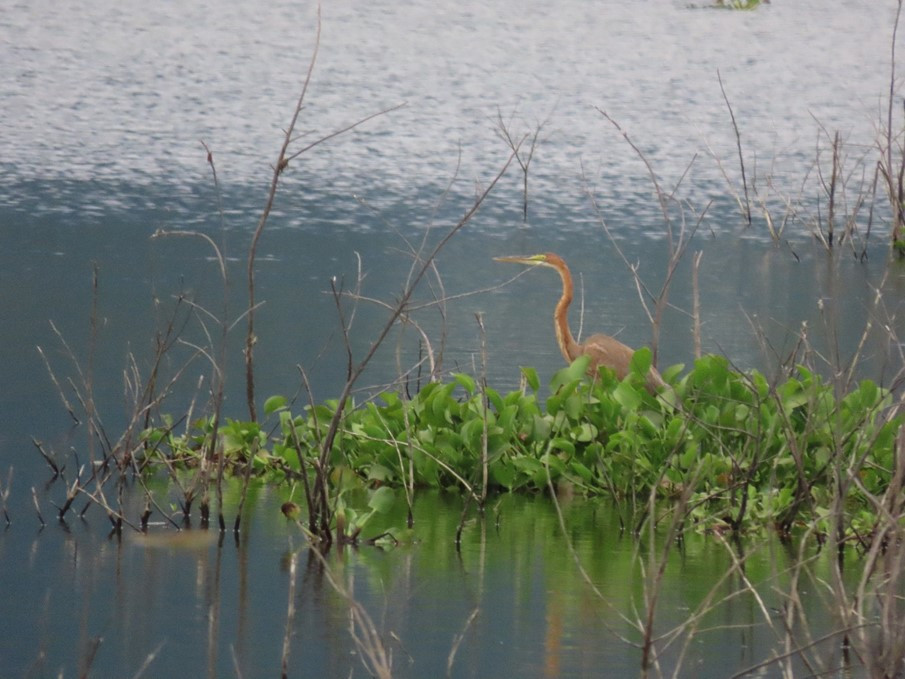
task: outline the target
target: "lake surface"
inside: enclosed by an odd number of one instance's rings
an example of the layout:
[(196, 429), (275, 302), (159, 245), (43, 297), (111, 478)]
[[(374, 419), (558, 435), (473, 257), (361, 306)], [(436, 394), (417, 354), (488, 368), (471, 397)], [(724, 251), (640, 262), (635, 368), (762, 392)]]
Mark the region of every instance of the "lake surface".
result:
[[(737, 366), (773, 372), (795, 347), (803, 324), (826, 375), (855, 354), (868, 320), (872, 329), (859, 356), (858, 373), (889, 384), (903, 367), (899, 340), (905, 271), (887, 259), (888, 205), (864, 201), (854, 242), (828, 254), (812, 235), (825, 222), (832, 136), (839, 131), (844, 182), (835, 198), (845, 215), (870, 194), (889, 89), (894, 2), (777, 1), (749, 13), (692, 8), (686, 2), (567, 2), (325, 3), (320, 46), (298, 131), (304, 145), (382, 110), (405, 104), (315, 148), (289, 164), (258, 253), (258, 395), (296, 393), (302, 365), (318, 401), (337, 395), (347, 370), (330, 280), (354, 288), (360, 254), (363, 296), (389, 302), (399, 295), (411, 265), (411, 247), (436, 244), (503, 167), (509, 155), (500, 125), (517, 138), (541, 130), (529, 171), (527, 221), (520, 168), (512, 165), (474, 218), (439, 254), (436, 278), (417, 292), (418, 300), (449, 299), (412, 315), (442, 354), (442, 369), (480, 374), (482, 334), (474, 314), (483, 314), (489, 383), (502, 391), (516, 386), (521, 365), (534, 365), (545, 381), (561, 364), (549, 319), (559, 288), (554, 274), (537, 270), (508, 284), (519, 268), (492, 262), (494, 255), (557, 251), (576, 272), (585, 335), (603, 330), (636, 347), (651, 340), (651, 327), (618, 246), (655, 295), (666, 277), (670, 238), (645, 159), (668, 195), (673, 235), (698, 228), (675, 274), (661, 329), (659, 366), (693, 361), (691, 253), (703, 251), (699, 282), (703, 349), (726, 354)], [(78, 358), (111, 434), (126, 422), (122, 377), (130, 352), (147, 367), (153, 336), (180, 293), (219, 314), (224, 294), (210, 247), (198, 239), (150, 239), (157, 229), (192, 229), (210, 235), (229, 259), (228, 314), (235, 319), (245, 309), (244, 264), (284, 129), (300, 92), (316, 40), (314, 3), (214, 3), (197, 0), (179, 5), (8, 3), (0, 17), (0, 234), (0, 385), (0, 480), (13, 468), (9, 507), (13, 525), (0, 536), (4, 609), (0, 669), (9, 675), (76, 674), (89, 639), (104, 636), (95, 664), (98, 674), (134, 674), (162, 641), (147, 677), (187, 668), (190, 674), (233, 675), (232, 643), (244, 678), (276, 673), (286, 611), (285, 555), (302, 542), (264, 492), (243, 542), (186, 553), (106, 539), (104, 518), (90, 512), (88, 524), (38, 530), (31, 488), (49, 517), (62, 489), (44, 489), (47, 473), (30, 437), (62, 454), (87, 447), (84, 428), (74, 431), (35, 346), (41, 345), (63, 384), (77, 373), (48, 321), (52, 321)], [(638, 653), (598, 630), (602, 608), (580, 613), (587, 597), (545, 506), (542, 547), (511, 524), (471, 529), (460, 558), (451, 542), (459, 510), (426, 505), (414, 548), (344, 553), (335, 566), (349, 567), (366, 608), (402, 639), (393, 664), (403, 676), (443, 675), (452, 640), (476, 606), (482, 610), (458, 652), (454, 676), (483, 676), (493, 667), (523, 676), (580, 676), (602, 666), (635, 672)], [(299, 612), (292, 666), (345, 677), (353, 667), (344, 615), (321, 584), (299, 582), (318, 603)], [(419, 359), (418, 333), (411, 326), (393, 335), (359, 385), (364, 389), (389, 382)], [(227, 412), (244, 417), (240, 324), (228, 341)], [(382, 306), (362, 301), (350, 336), (355, 356), (365, 353), (387, 314)], [(575, 521), (575, 537), (596, 560), (600, 578), (613, 551), (614, 531)], [(736, 142), (720, 79), (740, 129), (754, 219), (749, 227), (732, 194), (743, 194)], [(716, 639), (739, 650), (736, 669), (756, 663), (770, 647)], [(555, 665), (542, 650), (559, 615), (565, 622)], [(707, 559), (666, 571), (676, 584), (713, 575), (694, 568)], [(201, 364), (170, 401), (174, 413), (186, 408)], [(98, 268), (96, 340), (92, 340), (92, 267)], [(398, 573), (420, 558), (431, 564), (400, 584)], [(186, 339), (205, 340), (198, 318), (186, 323)], [(702, 675), (725, 676), (701, 650)], [(776, 243), (769, 237), (765, 213), (785, 229)], [(201, 140), (212, 150), (219, 184), (215, 186)], [(210, 632), (210, 606), (219, 606), (220, 629)], [(643, 154), (643, 160), (602, 112), (609, 114)], [(476, 544), (486, 550), (486, 564), (475, 567)], [(669, 600), (664, 616), (686, 604)]]
[[(108, 537), (95, 521), (4, 540), (5, 581), (18, 583), (4, 594), (6, 611), (0, 648), (7, 672), (37, 677), (83, 666), (97, 636), (101, 638), (92, 669), (95, 676), (132, 676), (148, 661), (148, 676), (273, 676), (279, 673), (282, 643), (288, 623), (292, 635), (291, 676), (364, 676), (358, 650), (350, 640), (348, 607), (294, 528), (279, 513), (280, 496), (262, 488), (253, 494), (252, 529), (239, 541), (194, 529), (192, 540), (155, 541), (128, 531), (121, 539)], [(597, 502), (571, 501), (562, 507), (570, 535), (564, 540), (555, 510), (546, 498), (507, 496), (491, 501), (485, 520), (469, 520), (458, 551), (453, 540), (461, 512), (459, 497), (424, 493), (416, 501), (414, 535), (404, 532), (404, 502), (370, 530), (393, 529), (401, 540), (397, 547), (348, 549), (328, 555), (329, 571), (368, 611), (393, 659), (394, 677), (445, 676), (452, 655), (452, 676), (631, 676), (640, 662), (638, 619), (644, 608), (645, 561), (638, 542), (621, 532), (614, 510)], [(725, 578), (733, 548), (710, 536), (693, 535), (671, 553), (659, 600), (656, 633), (666, 635), (694, 613), (705, 612), (679, 663), (685, 635), (663, 652), (663, 668), (691, 670), (703, 677), (725, 677), (729, 671), (754, 666), (774, 641), (774, 621), (765, 618), (740, 573)], [(749, 554), (745, 577), (757, 584), (772, 615), (778, 615), (795, 552), (770, 543)], [(811, 622), (807, 632), (816, 638), (831, 630), (831, 618), (819, 597), (811, 597), (803, 612)], [(296, 557), (295, 618), (286, 623), (292, 554)], [(820, 557), (804, 569), (816, 582), (828, 576), (828, 557)], [(819, 646), (826, 667), (840, 662), (830, 644)], [(597, 593), (576, 570), (570, 541)], [(8, 551), (12, 541), (27, 546), (17, 560)]]

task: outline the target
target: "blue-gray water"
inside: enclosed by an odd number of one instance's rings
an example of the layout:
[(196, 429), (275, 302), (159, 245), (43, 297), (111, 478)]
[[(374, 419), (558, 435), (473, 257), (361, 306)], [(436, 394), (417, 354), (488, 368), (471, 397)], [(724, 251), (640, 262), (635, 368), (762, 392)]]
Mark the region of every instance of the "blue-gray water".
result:
[[(258, 394), (294, 393), (300, 385), (297, 363), (307, 371), (316, 399), (335, 397), (346, 371), (330, 279), (355, 284), (357, 252), (362, 257), (363, 295), (390, 302), (402, 288), (409, 265), (408, 243), (437, 242), (509, 156), (498, 121), (517, 137), (541, 129), (529, 172), (528, 221), (523, 223), (521, 170), (512, 166), (472, 221), (437, 258), (443, 287), (422, 288), (419, 299), (449, 295), (444, 317), (433, 307), (414, 316), (438, 347), (444, 336), (444, 368), (480, 372), (481, 336), (474, 314), (484, 314), (490, 383), (503, 390), (517, 384), (519, 365), (535, 365), (545, 379), (561, 364), (549, 319), (557, 294), (555, 275), (537, 270), (499, 289), (517, 270), (490, 260), (495, 255), (554, 250), (582, 277), (585, 334), (605, 330), (636, 346), (652, 337), (632, 281), (603, 224), (655, 293), (664, 279), (669, 240), (648, 168), (602, 111), (610, 115), (649, 161), (661, 188), (683, 202), (670, 208), (675, 228), (700, 226), (674, 280), (661, 337), (660, 366), (692, 361), (690, 252), (703, 250), (700, 278), (704, 349), (727, 354), (738, 366), (772, 370), (778, 361), (754, 337), (758, 326), (781, 358), (791, 350), (802, 324), (826, 357), (838, 341), (843, 361), (854, 351), (868, 318), (875, 331), (865, 350), (864, 372), (888, 383), (901, 367), (895, 320), (903, 282), (899, 267), (886, 265), (887, 215), (878, 200), (864, 263), (845, 246), (829, 257), (811, 236), (826, 207), (821, 181), (830, 166), (829, 138), (838, 130), (845, 142), (843, 202), (849, 211), (869, 190), (888, 99), (894, 2), (776, 1), (750, 13), (690, 8), (686, 2), (567, 2), (555, 3), (324, 3), (320, 49), (298, 129), (302, 145), (388, 107), (406, 105), (319, 146), (289, 164), (260, 247), (258, 265)], [(53, 321), (91, 376), (99, 407), (112, 433), (124, 422), (123, 373), (130, 350), (146, 366), (160, 298), (166, 308), (180, 291), (218, 314), (223, 298), (210, 248), (198, 240), (149, 238), (158, 229), (195, 229), (211, 235), (230, 258), (229, 314), (240, 315), (244, 304), (244, 256), (266, 195), (272, 164), (306, 73), (315, 41), (316, 7), (313, 3), (197, 3), (9, 3), (0, 14), (0, 311), (1, 383), (0, 478), (12, 467), (11, 527), (0, 539), (2, 567), (26, 584), (12, 595), (5, 577), (3, 626), (0, 668), (21, 676), (53, 633), (21, 633), (54, 618), (54, 606), (83, 637), (105, 636), (99, 662), (113, 674), (132, 674), (158, 638), (179, 639), (182, 613), (163, 607), (153, 625), (171, 630), (129, 650), (136, 635), (73, 611), (91, 609), (116, 622), (115, 606), (136, 606), (133, 595), (112, 596), (110, 571), (137, 554), (102, 541), (100, 526), (58, 537), (56, 527), (36, 537), (31, 486), (51, 510), (41, 488), (46, 474), (29, 437), (61, 451), (85, 445), (84, 431), (68, 432), (68, 420), (35, 346), (41, 345), (63, 381), (75, 373), (48, 322)], [(261, 549), (218, 554), (225, 561), (247, 554), (265, 590), (250, 597), (256, 618), (285, 610), (285, 577), (277, 577), (287, 533), (267, 520), (250, 528)], [(212, 587), (235, 593), (236, 581), (209, 583), (210, 571), (176, 555), (143, 567), (159, 573), (147, 597), (188, 601), (189, 570)], [(742, 188), (733, 128), (717, 76), (719, 72), (742, 135), (755, 224), (747, 228), (732, 194)], [(228, 411), (243, 416), (240, 327), (230, 338)], [(365, 351), (386, 312), (362, 301), (352, 334), (357, 356)], [(383, 384), (398, 373), (395, 334), (361, 385)], [(79, 566), (84, 552), (100, 555), (85, 568), (99, 574), (91, 598), (57, 603), (85, 573)], [(83, 646), (55, 645), (45, 668), (74, 675)], [(161, 653), (199, 673), (208, 668), (195, 645), (178, 654), (168, 641)], [(91, 349), (91, 263), (99, 267), (97, 351)], [(417, 358), (417, 333), (408, 327), (400, 344), (403, 369)], [(202, 140), (213, 150), (223, 208), (222, 219)], [(764, 211), (786, 227), (778, 246), (767, 235)], [(229, 653), (220, 647), (213, 675), (233, 672)], [(541, 661), (518, 666), (519, 675), (543, 676)], [(592, 635), (570, 650), (572, 661), (600, 639)], [(884, 304), (874, 308), (873, 291), (886, 274)], [(859, 248), (869, 219), (866, 206), (859, 213)], [(471, 653), (492, 655), (477, 634)], [(196, 342), (203, 332), (195, 320), (185, 331)], [(482, 676), (485, 664), (473, 664), (461, 675)], [(529, 643), (537, 628), (513, 640), (515, 648)], [(171, 399), (175, 410), (189, 397), (185, 389)], [(402, 644), (420, 644), (415, 627)], [(279, 617), (266, 636), (282, 634)]]

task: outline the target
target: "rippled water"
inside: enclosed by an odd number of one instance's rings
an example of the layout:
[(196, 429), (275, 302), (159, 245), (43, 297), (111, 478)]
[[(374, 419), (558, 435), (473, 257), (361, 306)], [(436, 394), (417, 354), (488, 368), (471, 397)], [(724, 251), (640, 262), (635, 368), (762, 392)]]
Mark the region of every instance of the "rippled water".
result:
[[(636, 346), (650, 340), (650, 327), (616, 243), (654, 292), (664, 281), (669, 240), (649, 172), (685, 206), (670, 208), (675, 227), (701, 222), (690, 250), (704, 251), (700, 283), (704, 349), (724, 353), (740, 366), (770, 369), (791, 349), (803, 321), (818, 348), (839, 346), (843, 360), (857, 348), (866, 320), (884, 331), (865, 345), (863, 371), (885, 382), (901, 368), (896, 313), (904, 296), (902, 271), (886, 263), (886, 216), (878, 202), (866, 261), (824, 253), (809, 235), (825, 204), (820, 182), (829, 162), (829, 139), (838, 131), (844, 141), (847, 208), (870, 185), (889, 87), (893, 2), (777, 0), (750, 13), (698, 9), (682, 1), (438, 3), (325, 2), (319, 50), (299, 127), (299, 144), (309, 143), (379, 111), (405, 104), (311, 150), (288, 167), (259, 252), (259, 394), (292, 393), (300, 387), (296, 363), (307, 370), (317, 399), (335, 396), (346, 371), (329, 281), (353, 284), (360, 252), (366, 295), (389, 301), (398, 295), (409, 266), (408, 242), (436, 241), (503, 166), (508, 154), (499, 121), (517, 138), (541, 129), (529, 172), (528, 221), (522, 222), (522, 176), (512, 166), (474, 219), (437, 260), (448, 308), (423, 310), (416, 319), (444, 351), (445, 368), (480, 372), (482, 338), (473, 314), (484, 313), (489, 380), (501, 390), (516, 385), (519, 365), (536, 365), (545, 379), (561, 364), (549, 320), (558, 281), (540, 270), (498, 289), (516, 270), (490, 261), (493, 255), (556, 250), (582, 275), (585, 334), (603, 329)], [(116, 597), (106, 587), (121, 563), (151, 578), (156, 569), (180, 575), (154, 582), (147, 599), (192, 600), (192, 628), (206, 624), (202, 608), (218, 597), (184, 594), (219, 571), (193, 558), (136, 559), (136, 553), (76, 531), (63, 538), (32, 535), (31, 486), (40, 491), (45, 476), (29, 438), (35, 436), (62, 450), (78, 444), (34, 345), (41, 345), (63, 380), (74, 372), (47, 320), (52, 320), (85, 366), (90, 358), (96, 396), (112, 431), (122, 419), (122, 372), (129, 350), (145, 361), (158, 315), (152, 302), (186, 291), (207, 308), (220, 308), (223, 294), (208, 247), (199, 241), (149, 240), (157, 228), (192, 228), (212, 235), (230, 257), (230, 314), (241, 313), (245, 251), (265, 198), (273, 162), (314, 50), (317, 12), (313, 2), (144, 4), (130, 0), (114, 3), (10, 2), (0, 14), (0, 309), (1, 384), (0, 479), (12, 465), (13, 527), (0, 537), (0, 561), (27, 581), (15, 600), (24, 617), (6, 616), (2, 643), (18, 646), (17, 630), (54, 617), (39, 613), (44, 597), (74, 617), (81, 601), (58, 604), (67, 582), (89, 583), (86, 607), (117, 610), (106, 627), (87, 614), (83, 639), (103, 633), (118, 655), (111, 672), (134, 672), (159, 635), (133, 647), (119, 632), (134, 594)], [(663, 327), (660, 366), (692, 361), (690, 254), (677, 269)], [(547, 582), (572, 576), (548, 564), (549, 558), (530, 563), (537, 579), (505, 621), (512, 647), (529, 650), (541, 642), (541, 628), (518, 628)], [(271, 581), (287, 534), (268, 519), (249, 525), (268, 556), (239, 551), (225, 558), (250, 559), (267, 596), (286, 603)], [(741, 189), (736, 142), (720, 79), (741, 131), (749, 188), (757, 191), (754, 225), (747, 229), (731, 192)], [(487, 628), (472, 636), (461, 676), (480, 676), (498, 641)], [(578, 656), (600, 641), (581, 627), (563, 642), (560, 674), (582, 674)], [(356, 355), (366, 350), (385, 312), (363, 303), (352, 336)], [(234, 335), (228, 375), (230, 413), (242, 415), (240, 336)], [(398, 371), (395, 344), (379, 356), (362, 384), (382, 384)], [(792, 216), (779, 246), (770, 244), (759, 200), (777, 217)], [(99, 266), (97, 351), (90, 342), (92, 261)], [(230, 673), (229, 653), (221, 647), (213, 666), (186, 649), (192, 668)], [(69, 646), (47, 661), (72, 675), (83, 647)], [(547, 660), (526, 651), (518, 674), (543, 676)], [(154, 626), (180, 628), (177, 611), (161, 605)], [(416, 336), (409, 329), (401, 340), (403, 363), (418, 356)], [(455, 578), (445, 571), (410, 585), (417, 593)], [(13, 674), (22, 674), (38, 648), (23, 646)], [(462, 622), (460, 614), (440, 637), (441, 656)], [(213, 151), (220, 188), (215, 190), (202, 141)], [(75, 566), (87, 550), (100, 555), (85, 571)], [(431, 644), (409, 650), (421, 668)], [(271, 616), (255, 598), (250, 618)], [(878, 285), (888, 293), (882, 307), (873, 307)], [(279, 619), (262, 636), (281, 635)]]
[[(586, 186), (599, 193), (602, 205), (620, 215), (656, 215), (645, 168), (596, 109), (605, 110), (626, 130), (654, 165), (665, 186), (671, 187), (698, 153), (686, 190), (697, 199), (724, 198), (727, 188), (709, 149), (737, 176), (734, 138), (716, 73), (720, 73), (757, 173), (774, 174), (780, 187), (792, 195), (814, 159), (818, 124), (858, 145), (872, 145), (889, 79), (889, 42), (894, 3), (814, 2), (775, 3), (756, 12), (692, 10), (684, 2), (454, 3), (332, 2), (324, 6), (320, 49), (300, 126), (305, 141), (314, 139), (378, 111), (404, 102), (405, 106), (307, 154), (287, 177), (287, 192), (351, 202), (352, 194), (375, 198), (381, 206), (430, 207), (459, 164), (464, 184), (488, 181), (508, 150), (495, 133), (498, 113), (518, 136), (544, 123), (532, 175), (535, 214), (556, 219), (558, 229), (590, 223)], [(210, 183), (200, 139), (212, 147), (225, 185), (251, 189), (245, 208), (257, 209), (279, 141), (302, 83), (315, 42), (315, 5), (276, 1), (263, 8), (237, 2), (147, 6), (131, 3), (56, 6), (50, 3), (13, 3), (0, 20), (4, 123), (0, 132), (4, 181), (35, 180), (53, 186), (44, 209), (93, 207), (108, 213), (142, 199), (142, 188), (166, 186), (173, 194), (162, 208), (172, 209)], [(515, 175), (496, 201), (518, 200)], [(3, 203), (33, 207), (33, 202), (11, 190)], [(273, 227), (305, 222), (302, 216), (288, 216)], [(373, 220), (355, 218), (346, 225), (374, 226)]]

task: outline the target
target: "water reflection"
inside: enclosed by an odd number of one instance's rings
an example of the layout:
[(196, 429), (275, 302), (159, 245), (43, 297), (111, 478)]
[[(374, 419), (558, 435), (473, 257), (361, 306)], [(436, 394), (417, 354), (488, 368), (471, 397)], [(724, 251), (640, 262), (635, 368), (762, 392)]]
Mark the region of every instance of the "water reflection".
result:
[[(547, 499), (506, 496), (495, 499), (486, 517), (470, 517), (458, 550), (454, 538), (462, 509), (458, 497), (435, 494), (417, 495), (415, 532), (394, 548), (335, 549), (322, 561), (278, 512), (282, 498), (264, 492), (241, 540), (201, 537), (188, 548), (168, 548), (162, 535), (144, 538), (126, 532), (122, 539), (106, 538), (88, 523), (60, 536), (49, 531), (31, 539), (32, 561), (7, 575), (18, 587), (7, 590), (8, 614), (1, 624), (3, 666), (13, 677), (62, 667), (67, 675), (78, 666), (102, 676), (131, 676), (147, 666), (147, 675), (273, 677), (285, 656), (291, 671), (338, 677), (361, 672), (364, 649), (353, 641), (348, 594), (368, 615), (356, 629), (360, 636), (370, 625), (391, 660), (393, 677), (449, 676), (631, 676), (639, 671), (647, 604), (656, 590), (655, 645), (662, 672), (693, 670), (700, 677), (721, 677), (769, 659), (782, 644), (780, 617), (792, 593), (828, 579), (831, 555), (807, 551), (801, 578), (790, 568), (802, 555), (773, 541), (748, 545), (743, 568), (732, 570), (736, 549), (712, 537), (690, 534), (670, 551), (659, 589), (652, 585), (664, 545), (631, 538), (620, 532), (618, 514), (599, 502), (571, 501), (563, 505), (574, 556), (562, 535), (554, 506)], [(832, 602), (809, 596), (803, 600), (791, 641), (796, 644), (834, 632)], [(840, 667), (838, 639), (829, 638), (808, 661), (829, 669)], [(401, 530), (406, 512), (403, 502), (377, 529)], [(0, 549), (22, 539), (9, 532), (0, 538)], [(288, 655), (283, 645), (289, 622)], [(24, 639), (20, 630), (38, 630)]]

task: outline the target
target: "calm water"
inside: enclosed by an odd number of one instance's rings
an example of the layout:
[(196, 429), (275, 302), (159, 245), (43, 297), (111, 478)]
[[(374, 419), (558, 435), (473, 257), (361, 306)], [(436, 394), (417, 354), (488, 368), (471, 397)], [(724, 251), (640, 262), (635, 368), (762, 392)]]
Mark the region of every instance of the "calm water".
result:
[[(491, 262), (493, 255), (555, 250), (582, 276), (585, 333), (607, 330), (629, 344), (644, 344), (652, 334), (627, 269), (602, 224), (655, 293), (664, 280), (669, 240), (646, 166), (600, 110), (613, 117), (649, 161), (663, 190), (677, 195), (669, 215), (691, 229), (706, 211), (689, 250), (704, 252), (700, 276), (704, 348), (769, 372), (791, 349), (803, 321), (823, 355), (850, 356), (869, 317), (876, 329), (865, 349), (863, 373), (887, 382), (898, 372), (903, 271), (886, 263), (884, 211), (876, 209), (866, 262), (823, 252), (810, 235), (826, 204), (819, 181), (830, 159), (827, 134), (844, 138), (845, 204), (850, 208), (872, 179), (877, 132), (888, 88), (894, 2), (778, 1), (753, 13), (690, 9), (685, 2), (567, 2), (555, 3), (325, 3), (320, 51), (299, 129), (303, 144), (398, 103), (406, 106), (314, 149), (291, 164), (259, 250), (258, 394), (295, 393), (303, 365), (319, 400), (336, 395), (346, 371), (329, 281), (355, 285), (357, 252), (362, 257), (363, 295), (389, 301), (399, 294), (409, 267), (408, 243), (435, 243), (506, 162), (499, 120), (517, 137), (542, 128), (529, 172), (528, 221), (523, 223), (521, 172), (513, 166), (474, 219), (444, 250), (437, 262), (442, 280), (420, 290), (420, 300), (451, 296), (442, 313), (434, 306), (414, 315), (451, 369), (479, 373), (481, 336), (474, 314), (484, 313), (489, 380), (501, 390), (516, 385), (519, 365), (535, 365), (546, 378), (561, 364), (548, 319), (557, 295), (555, 277), (539, 270), (500, 288), (517, 270)], [(3, 602), (0, 667), (19, 677), (47, 647), (46, 674), (74, 675), (88, 639), (104, 636), (97, 662), (106, 674), (132, 674), (162, 641), (152, 676), (190, 667), (190, 674), (232, 675), (232, 644), (246, 678), (276, 672), (286, 606), (285, 554), (294, 538), (265, 496), (242, 544), (186, 554), (107, 541), (102, 521), (39, 533), (30, 502), (32, 485), (50, 513), (44, 470), (30, 442), (33, 435), (60, 452), (85, 446), (84, 431), (73, 432), (35, 347), (42, 346), (62, 379), (76, 374), (48, 323), (52, 319), (88, 370), (105, 423), (113, 433), (124, 419), (122, 373), (130, 351), (146, 366), (152, 332), (180, 291), (213, 311), (222, 308), (223, 293), (209, 249), (201, 241), (149, 238), (159, 228), (200, 230), (214, 237), (230, 259), (229, 314), (242, 313), (244, 253), (265, 197), (272, 164), (315, 45), (315, 6), (307, 2), (173, 4), (126, 2), (63, 6), (48, 2), (8, 3), (0, 17), (0, 230), (1, 479), (12, 466), (11, 528), (0, 537)], [(527, 676), (586, 674), (600, 665), (636, 669), (638, 655), (618, 643), (606, 645), (573, 570), (547, 514), (547, 532), (531, 540), (509, 525), (479, 541), (486, 564), (467, 546), (461, 559), (449, 550), (458, 511), (431, 507), (423, 512), (448, 518), (421, 522), (417, 548), (343, 555), (372, 614), (403, 640), (394, 657), (402, 675), (442, 675), (451, 643), (475, 605), (483, 610), (459, 652), (455, 675), (479, 677), (495, 666)], [(347, 625), (316, 577), (305, 581), (313, 605), (299, 613), (295, 658), (332, 676), (349, 674)], [(692, 361), (690, 255), (677, 269), (663, 326), (660, 366)], [(386, 346), (361, 386), (385, 384), (418, 357), (417, 335), (411, 327)], [(731, 194), (741, 186), (735, 142), (717, 71), (741, 128), (749, 182), (757, 192), (754, 225), (747, 229)], [(386, 312), (363, 301), (352, 328), (355, 353), (365, 351)], [(613, 530), (575, 529), (604, 578)], [(239, 333), (231, 337), (228, 410), (243, 416)], [(91, 351), (91, 263), (99, 267), (99, 336)], [(790, 217), (780, 245), (770, 244), (760, 204), (776, 218)], [(201, 139), (214, 151), (223, 208), (223, 220)], [(554, 663), (544, 650), (558, 615), (565, 621)], [(749, 641), (739, 642), (739, 668), (761, 657)], [(669, 574), (677, 583), (696, 578), (693, 559)], [(204, 329), (192, 320), (185, 336), (201, 342)], [(886, 302), (874, 310), (873, 290), (883, 282)], [(186, 389), (172, 396), (175, 412), (191, 397)], [(769, 349), (765, 352), (752, 327), (763, 329)], [(406, 569), (421, 558), (432, 567)]]
[[(192, 543), (152, 544), (130, 532), (120, 540), (107, 537), (96, 525), (53, 526), (46, 532), (3, 538), (4, 581), (18, 583), (4, 592), (5, 618), (0, 648), (7, 675), (50, 676), (60, 667), (70, 677), (98, 636), (103, 638), (93, 666), (95, 676), (131, 676), (153, 655), (148, 676), (273, 676), (278, 673), (287, 617), (289, 564), (297, 552), (296, 611), (292, 632), (291, 676), (365, 676), (350, 639), (348, 609), (294, 529), (278, 513), (279, 498), (264, 489), (254, 495), (253, 528), (239, 544), (228, 534), (218, 546), (215, 534)], [(614, 512), (598, 503), (572, 502), (563, 507), (572, 542), (599, 595), (579, 577), (551, 504), (543, 498), (505, 497), (493, 502), (486, 520), (467, 523), (460, 552), (452, 541), (461, 510), (458, 498), (423, 493), (414, 507), (417, 521), (414, 540), (403, 530), (404, 505), (383, 520), (403, 541), (393, 549), (364, 548), (331, 553), (328, 564), (334, 577), (357, 596), (384, 635), (396, 677), (445, 676), (451, 651), (455, 648), (452, 676), (631, 676), (639, 666), (638, 634), (633, 607), (643, 610), (643, 575), (637, 559), (637, 543), (621, 534)], [(729, 550), (712, 537), (691, 536), (682, 548), (673, 550), (659, 600), (657, 633), (667, 633), (694, 612), (716, 583), (714, 612), (705, 616), (681, 666), (707, 677), (724, 677), (729, 669), (753, 666), (773, 633), (738, 575), (724, 580)], [(781, 607), (786, 574), (791, 555), (769, 544), (749, 558), (746, 576), (760, 587), (767, 607)], [(814, 638), (831, 629), (817, 597), (806, 605)], [(674, 666), (684, 638), (663, 654), (664, 666)], [(826, 558), (806, 569), (809, 577), (827, 577)], [(26, 545), (17, 559), (7, 552), (13, 541)], [(822, 662), (832, 665), (834, 652), (826, 645)]]

